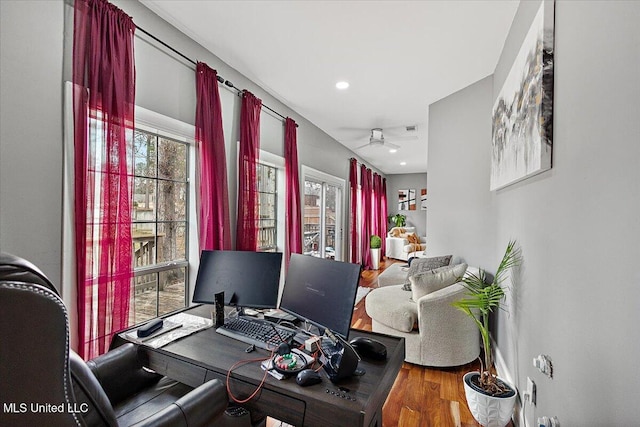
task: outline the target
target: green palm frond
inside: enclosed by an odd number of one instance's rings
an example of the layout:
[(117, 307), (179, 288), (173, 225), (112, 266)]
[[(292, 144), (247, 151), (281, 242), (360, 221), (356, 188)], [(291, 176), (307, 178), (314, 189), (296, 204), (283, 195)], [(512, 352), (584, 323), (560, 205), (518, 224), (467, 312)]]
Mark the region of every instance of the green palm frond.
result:
[(516, 241), (512, 240), (508, 244), (503, 257), (499, 265), (492, 283), (487, 284), (487, 276), (485, 271), (480, 269), (478, 275), (468, 272), (462, 280), (463, 285), (466, 289), (465, 297), (452, 303), (452, 305), (471, 317), (478, 327), (482, 337), (485, 354), (485, 362), (484, 369), (489, 376), (492, 366), (491, 345), (489, 333), (489, 315), (495, 308), (501, 308), (501, 303), (505, 296), (505, 289), (502, 285), (509, 270), (519, 264), (521, 260), (521, 253), (520, 248), (516, 248)]

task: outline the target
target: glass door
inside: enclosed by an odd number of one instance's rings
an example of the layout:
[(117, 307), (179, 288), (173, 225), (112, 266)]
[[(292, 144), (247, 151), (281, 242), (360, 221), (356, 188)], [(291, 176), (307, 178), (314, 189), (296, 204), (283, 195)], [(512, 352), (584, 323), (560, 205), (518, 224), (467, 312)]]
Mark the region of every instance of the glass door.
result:
[(303, 254), (330, 259), (342, 260), (342, 212), (343, 206), (342, 202), (344, 183), (337, 178), (328, 176), (317, 171), (310, 171), (305, 167), (304, 180), (304, 212), (303, 217), (304, 241)]

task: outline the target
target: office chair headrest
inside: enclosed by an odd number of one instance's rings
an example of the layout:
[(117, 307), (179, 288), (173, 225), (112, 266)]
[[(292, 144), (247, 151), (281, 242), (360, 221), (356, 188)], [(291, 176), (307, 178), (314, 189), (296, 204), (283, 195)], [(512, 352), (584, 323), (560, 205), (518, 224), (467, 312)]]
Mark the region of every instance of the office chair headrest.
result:
[(0, 252), (0, 281), (6, 281), (30, 283), (38, 284), (49, 289), (59, 296), (59, 292), (53, 284), (48, 278), (40, 269), (30, 262), (17, 256), (4, 252)]

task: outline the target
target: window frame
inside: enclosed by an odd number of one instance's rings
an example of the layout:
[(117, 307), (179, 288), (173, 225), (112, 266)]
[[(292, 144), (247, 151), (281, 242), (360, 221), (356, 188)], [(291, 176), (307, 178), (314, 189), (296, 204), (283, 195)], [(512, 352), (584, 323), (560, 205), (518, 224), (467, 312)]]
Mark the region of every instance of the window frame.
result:
[(136, 105), (134, 128), (163, 137), (185, 143), (187, 147), (187, 178), (186, 182), (188, 187), (186, 229), (185, 237), (186, 243), (186, 260), (167, 261), (151, 266), (140, 267), (134, 270), (134, 277), (145, 274), (158, 273), (180, 267), (186, 267), (185, 290), (185, 307), (189, 307), (191, 302), (199, 265), (198, 231), (196, 188), (196, 160), (195, 137), (195, 126), (185, 123), (181, 121), (141, 107)]
[[(326, 224), (325, 213), (326, 209), (326, 186), (330, 185), (338, 187), (340, 191), (340, 195), (338, 201), (340, 205), (336, 211), (340, 216), (339, 221), (336, 220), (335, 239), (338, 244), (334, 246), (335, 256), (335, 260), (342, 261), (346, 260), (344, 230), (347, 209), (346, 200), (346, 181), (343, 179), (302, 164), (301, 169), (301, 180), (300, 197), (303, 202), (305, 199), (305, 182), (310, 181), (318, 183), (322, 185), (321, 216), (321, 245), (320, 251), (326, 247), (325, 237), (324, 233)], [(302, 203), (303, 214), (302, 225), (304, 231), (304, 203)]]

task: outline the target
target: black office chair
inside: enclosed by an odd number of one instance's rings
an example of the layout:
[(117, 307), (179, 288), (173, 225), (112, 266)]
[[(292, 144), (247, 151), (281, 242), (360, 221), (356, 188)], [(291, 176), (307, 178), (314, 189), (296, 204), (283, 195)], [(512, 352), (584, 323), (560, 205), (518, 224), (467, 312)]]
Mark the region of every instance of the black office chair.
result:
[(69, 348), (69, 331), (67, 311), (55, 288), (43, 273), (31, 263), (9, 254), (0, 253), (0, 398), (3, 409), (0, 413), (0, 426), (46, 425), (51, 426), (202, 426), (211, 425), (223, 414), (228, 402), (225, 386), (218, 380), (208, 381), (195, 389), (144, 369), (137, 346), (128, 343), (86, 363)]

